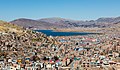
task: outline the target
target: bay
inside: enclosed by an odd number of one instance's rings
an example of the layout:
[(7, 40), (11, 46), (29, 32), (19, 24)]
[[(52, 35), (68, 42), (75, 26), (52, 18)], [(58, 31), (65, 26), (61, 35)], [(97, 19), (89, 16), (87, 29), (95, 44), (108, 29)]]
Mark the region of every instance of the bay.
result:
[(93, 33), (81, 32), (59, 32), (51, 30), (35, 30), (35, 31), (44, 33), (45, 34), (48, 36), (71, 36), (82, 35), (95, 34), (97, 33)]

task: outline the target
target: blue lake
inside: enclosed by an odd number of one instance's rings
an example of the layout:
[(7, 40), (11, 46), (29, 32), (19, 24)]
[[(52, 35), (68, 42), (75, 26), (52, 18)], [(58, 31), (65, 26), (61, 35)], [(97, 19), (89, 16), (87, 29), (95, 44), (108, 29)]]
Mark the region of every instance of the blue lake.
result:
[(48, 36), (71, 36), (82, 35), (95, 34), (97, 33), (92, 33), (80, 32), (59, 32), (51, 30), (35, 30), (35, 31), (44, 33), (45, 34)]

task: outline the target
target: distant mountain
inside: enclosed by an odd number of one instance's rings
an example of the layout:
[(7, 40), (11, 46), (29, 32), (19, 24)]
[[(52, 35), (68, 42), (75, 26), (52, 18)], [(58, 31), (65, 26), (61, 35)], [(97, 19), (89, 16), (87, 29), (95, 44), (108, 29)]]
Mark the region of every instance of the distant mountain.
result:
[(11, 23), (16, 24), (20, 26), (24, 26), (23, 27), (32, 29), (33, 28), (41, 29), (48, 28), (48, 26), (52, 26), (51, 25), (45, 22), (41, 21), (37, 21), (32, 19), (20, 18), (21, 19), (17, 19), (10, 22)]
[(67, 19), (61, 18), (47, 18), (41, 19), (38, 21), (42, 21), (47, 22), (53, 24), (64, 25), (66, 27), (111, 27), (111, 25), (115, 23), (120, 22), (120, 17), (115, 17), (117, 18), (100, 18), (96, 20), (84, 21), (79, 21)]
[[(54, 21), (53, 19), (54, 23), (49, 22), (48, 23), (46, 18), (46, 21), (43, 21), (43, 19), (39, 20), (28, 19), (24, 18), (19, 18), (21, 19), (17, 19), (10, 22), (10, 23), (20, 25), (18, 26), (22, 26), (26, 28), (35, 29), (44, 29), (57, 28), (62, 28), (67, 26), (68, 25), (64, 24), (64, 21), (60, 20), (62, 21), (58, 21), (59, 20), (54, 19)], [(59, 22), (57, 24), (57, 21)], [(55, 21), (55, 20), (56, 20), (56, 23)], [(51, 20), (51, 19), (50, 18), (50, 20)]]
[(111, 23), (115, 23), (120, 21), (120, 17), (115, 17), (117, 18), (100, 18), (95, 21), (100, 22)]
[(61, 18), (55, 17), (53, 18), (45, 18), (37, 20), (23, 18), (17, 19), (10, 22), (11, 23), (16, 24), (22, 26), (26, 28), (37, 29), (43, 29), (58, 28), (66, 28), (81, 27), (85, 27), (83, 28), (89, 27), (93, 27), (91, 28), (96, 27), (100, 28), (107, 27), (111, 27), (119, 22), (120, 22), (120, 17), (110, 18), (98, 18), (97, 20), (83, 21), (79, 21), (68, 19)]
[(69, 19), (59, 18), (60, 17), (56, 17), (52, 18), (45, 18), (37, 20), (37, 21), (41, 21), (46, 22), (52, 24), (57, 27), (61, 27), (59, 28), (64, 27), (62, 28), (66, 27), (64, 28), (70, 27), (74, 27), (74, 26), (77, 22), (77, 21)]

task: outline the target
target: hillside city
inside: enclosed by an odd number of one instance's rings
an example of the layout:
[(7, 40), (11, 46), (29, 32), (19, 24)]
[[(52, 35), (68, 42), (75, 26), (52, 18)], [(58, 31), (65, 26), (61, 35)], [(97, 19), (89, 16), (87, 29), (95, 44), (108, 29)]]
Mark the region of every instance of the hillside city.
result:
[[(106, 27), (98, 28), (102, 30), (97, 30), (97, 33), (99, 34), (82, 35), (72, 36), (47, 36), (47, 35), (40, 32), (35, 31), (32, 29), (26, 28), (23, 26), (19, 26), (15, 24), (3, 21), (0, 21), (0, 70), (120, 70), (120, 41), (119, 22), (114, 25), (114, 27), (104, 28)], [(92, 31), (88, 29), (90, 28), (84, 28), (86, 29), (85, 32), (94, 32), (96, 31), (95, 29)], [(57, 30), (60, 31), (62, 30)]]

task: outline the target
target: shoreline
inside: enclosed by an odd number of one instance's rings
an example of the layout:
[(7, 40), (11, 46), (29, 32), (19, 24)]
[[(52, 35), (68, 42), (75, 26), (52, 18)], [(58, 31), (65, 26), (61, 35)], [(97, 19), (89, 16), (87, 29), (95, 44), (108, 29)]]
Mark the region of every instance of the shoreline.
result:
[(53, 29), (54, 28), (46, 29), (36, 29), (39, 30), (52, 30), (58, 32), (83, 32), (87, 33), (85, 32), (90, 33), (94, 33), (107, 34), (119, 34), (120, 32), (120, 28), (116, 27), (117, 28), (113, 27), (115, 28), (63, 28), (59, 29), (61, 28)]

